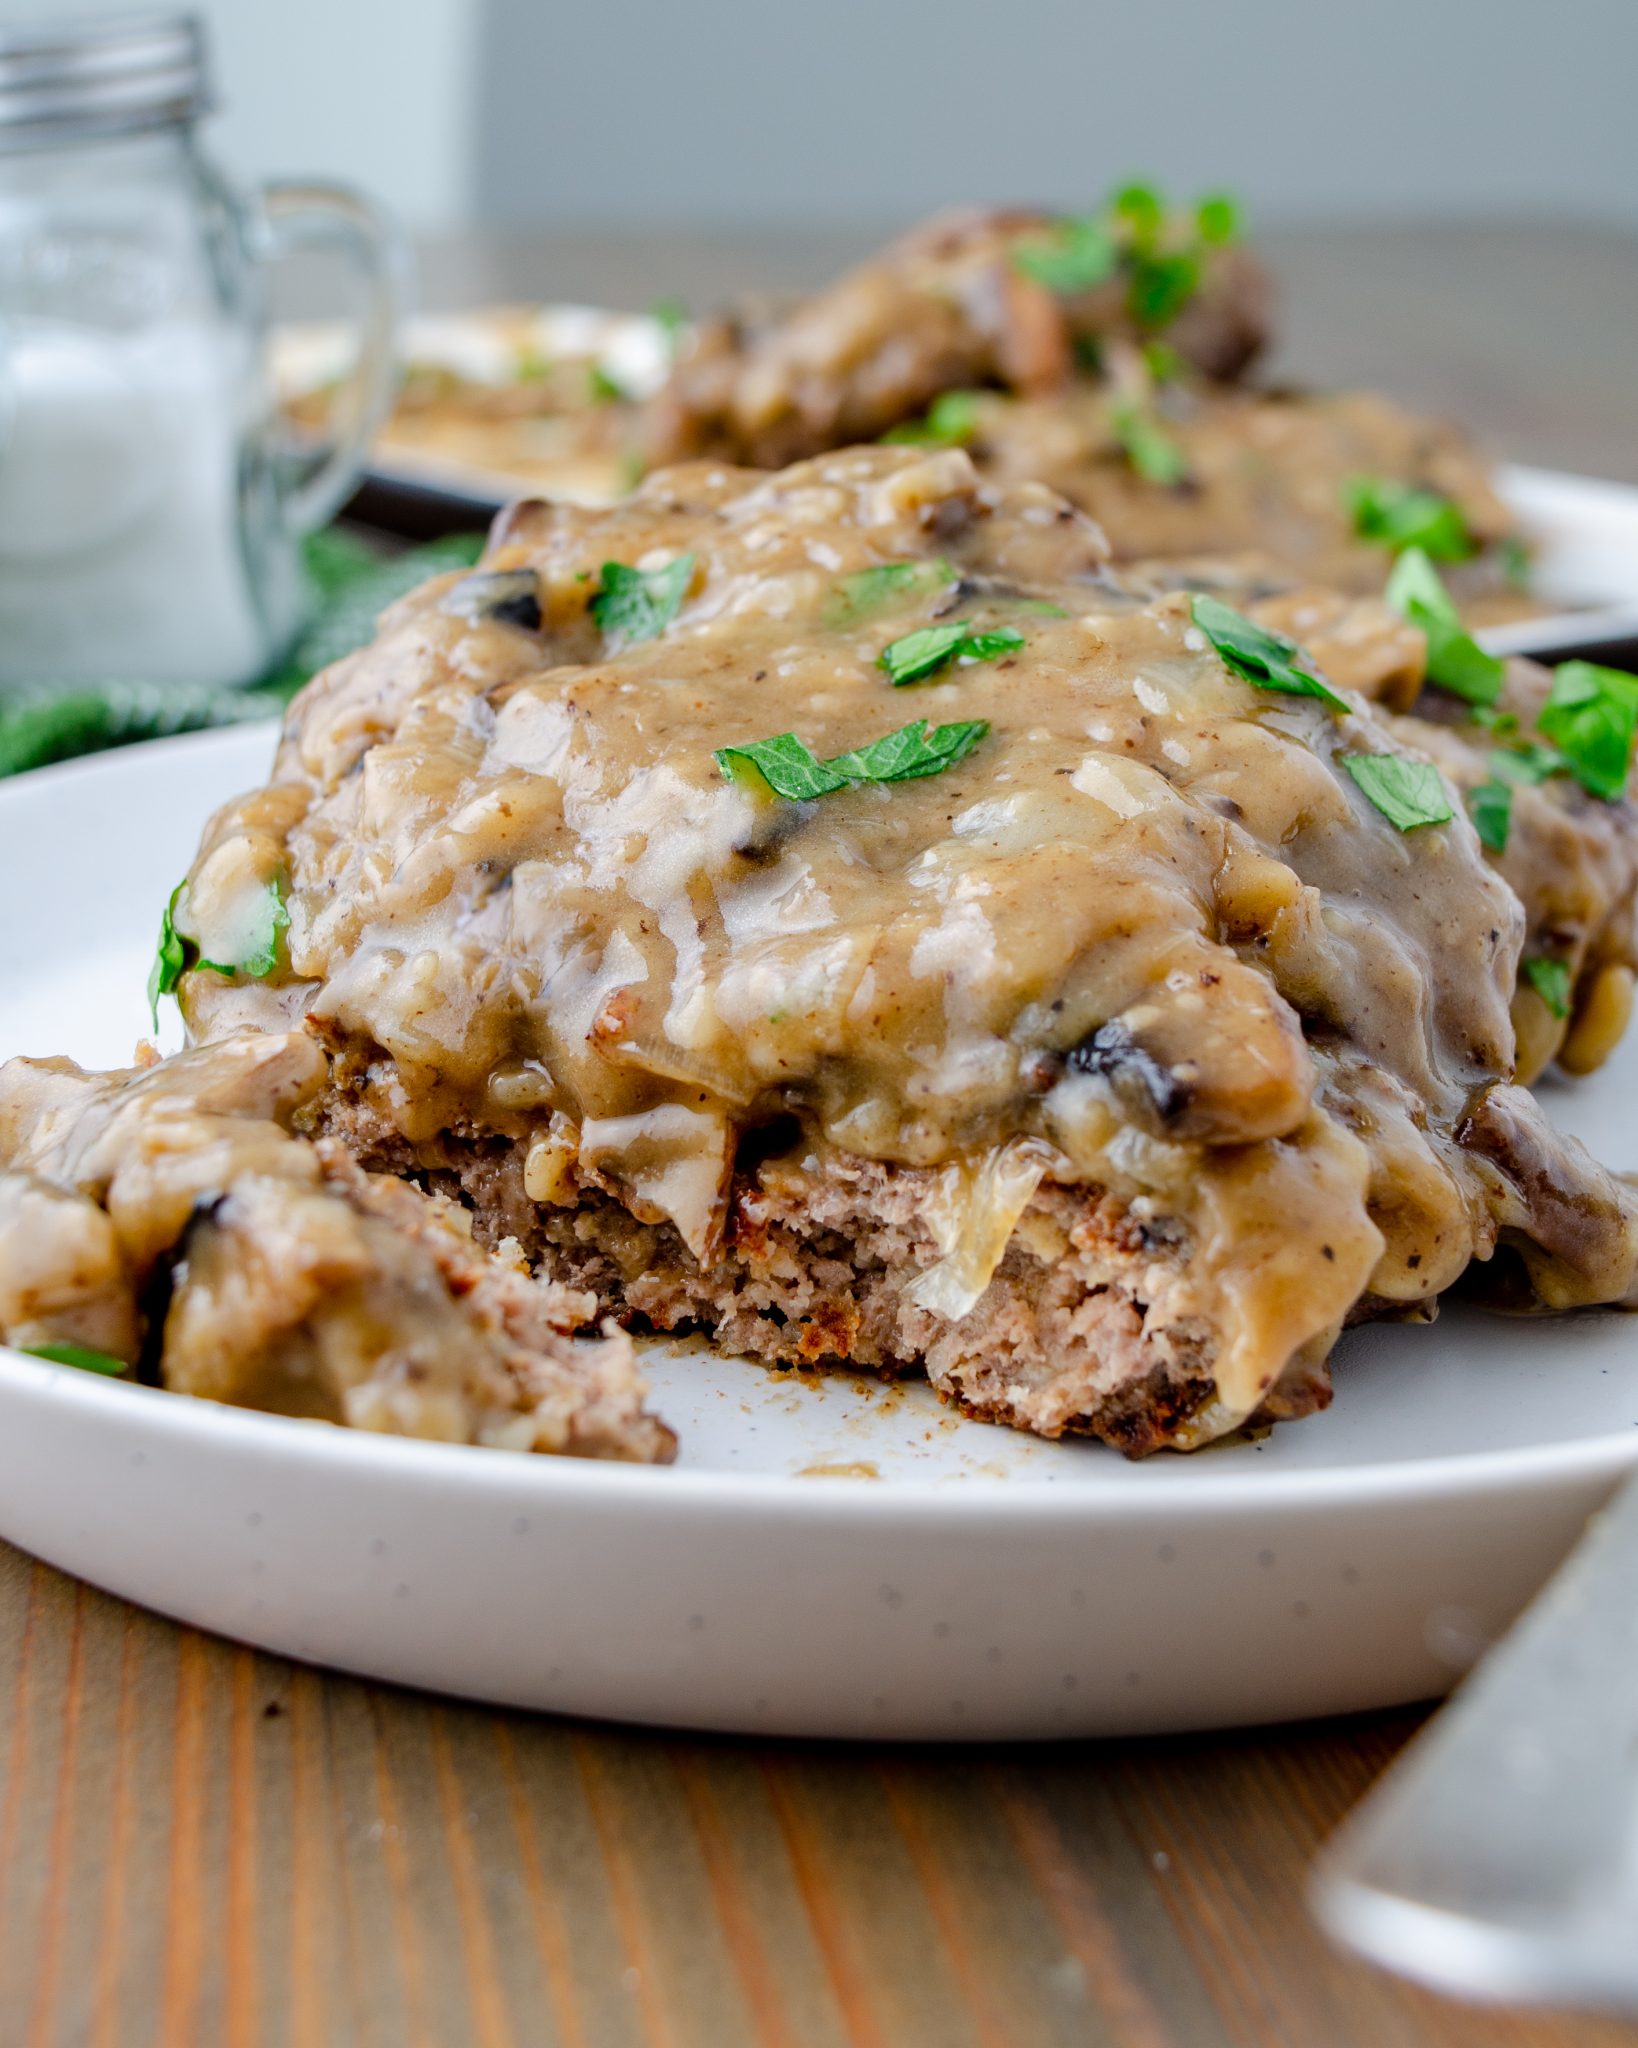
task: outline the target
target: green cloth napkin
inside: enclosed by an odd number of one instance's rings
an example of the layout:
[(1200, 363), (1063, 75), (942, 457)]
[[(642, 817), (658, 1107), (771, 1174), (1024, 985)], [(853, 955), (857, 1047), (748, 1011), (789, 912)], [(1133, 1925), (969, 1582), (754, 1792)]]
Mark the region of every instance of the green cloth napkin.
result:
[(276, 715), (303, 683), (320, 669), (370, 640), (380, 611), (431, 575), (474, 563), (483, 547), (482, 535), (451, 536), (388, 558), (355, 533), (334, 527), (309, 537), (304, 546), (305, 568), (316, 598), (313, 616), (287, 658), (252, 687), (118, 682), (67, 691), (23, 687), (0, 694), (0, 777), (76, 756), (143, 740)]

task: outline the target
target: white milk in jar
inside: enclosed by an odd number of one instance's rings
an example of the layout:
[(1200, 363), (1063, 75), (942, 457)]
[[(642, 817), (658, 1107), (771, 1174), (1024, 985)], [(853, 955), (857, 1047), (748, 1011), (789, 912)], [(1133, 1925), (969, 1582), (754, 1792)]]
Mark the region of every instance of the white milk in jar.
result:
[(252, 584), (242, 543), (239, 498), (246, 390), (253, 380), (248, 338), (228, 325), (172, 320), (117, 335), (40, 320), (0, 329), (0, 644), (7, 677), (50, 681), (137, 677), (197, 681), (242, 680), (258, 673), (294, 626), (294, 577), (259, 595)]
[[(0, 687), (133, 681), (230, 683), (253, 680), (285, 651), (300, 621), (299, 539), (333, 513), (356, 479), (366, 438), (390, 397), (398, 247), (363, 200), (342, 190), (309, 184), (268, 186), (247, 198), (228, 189), (198, 148), (194, 127), (211, 100), (198, 22), (180, 15), (0, 30)], [(298, 451), (279, 427), (265, 365), (265, 261), (295, 247), (329, 247), (363, 273), (365, 310), (346, 441), (326, 452)]]

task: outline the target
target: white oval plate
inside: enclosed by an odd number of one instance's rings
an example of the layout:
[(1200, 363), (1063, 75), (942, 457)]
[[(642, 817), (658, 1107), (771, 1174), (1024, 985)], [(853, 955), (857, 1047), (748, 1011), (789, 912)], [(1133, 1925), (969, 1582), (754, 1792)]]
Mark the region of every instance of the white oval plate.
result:
[[(632, 1469), (391, 1440), (231, 1410), (0, 1352), (0, 1535), (116, 1593), (268, 1649), (382, 1678), (513, 1704), (696, 1727), (823, 1736), (1039, 1736), (1183, 1729), (1371, 1708), (1442, 1692), (1536, 1589), (1638, 1454), (1638, 1326), (1619, 1314), (1518, 1322), (1450, 1311), (1434, 1328), (1368, 1328), (1343, 1340), (1332, 1410), (1254, 1443), (1132, 1465), (1090, 1443), (1047, 1444), (950, 1415), (923, 1386), (887, 1389), (840, 1375), (801, 1381), (683, 1344), (649, 1354), (656, 1405), (683, 1437), (677, 1468)], [(142, 993), (159, 912), (211, 806), (264, 776), (272, 736), (261, 726), (139, 748), (0, 784), (0, 1054), (64, 1052), (96, 1065), (122, 1062), (147, 1024)], [(1551, 1092), (1553, 1111), (1620, 1165), (1638, 1164), (1638, 1058), (1631, 1047), (1603, 1077)]]

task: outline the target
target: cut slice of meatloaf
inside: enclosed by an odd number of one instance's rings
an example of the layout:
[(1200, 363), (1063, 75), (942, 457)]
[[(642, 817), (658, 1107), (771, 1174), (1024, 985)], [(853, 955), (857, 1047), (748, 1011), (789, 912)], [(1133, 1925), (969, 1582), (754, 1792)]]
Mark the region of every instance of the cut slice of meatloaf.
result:
[[(830, 1155), (824, 1163), (800, 1150), (760, 1159), (761, 1133), (732, 1177), (722, 1241), (707, 1262), (694, 1257), (670, 1221), (642, 1221), (612, 1195), (568, 1177), (549, 1202), (530, 1199), (523, 1148), (453, 1139), (412, 1149), (368, 1107), (368, 1083), (353, 1091), (342, 1076), (322, 1107), (322, 1127), (378, 1169), (412, 1175), (472, 1207), (480, 1233), (511, 1235), (535, 1263), (614, 1314), (659, 1332), (709, 1331), (725, 1350), (783, 1367), (847, 1366), (886, 1378), (920, 1371), (965, 1414), (1051, 1436), (1092, 1433), (1132, 1455), (1186, 1443), (1212, 1402), (1218, 1332), (1191, 1289), (1187, 1270), (1194, 1247), (1180, 1219), (1142, 1216), (1102, 1191), (1035, 1182), (1028, 1156), (1015, 1160), (1023, 1206), (1014, 1218), (1004, 1187), (988, 1225), (1007, 1239), (1000, 1261), (983, 1280), (984, 1247), (951, 1242), (971, 1204), (998, 1197), (936, 1170)], [(1258, 1407), (1259, 1416), (1291, 1418), (1329, 1403), (1323, 1344), (1291, 1358)]]
[(308, 1034), (239, 1036), (130, 1073), (88, 1074), (66, 1060), (14, 1060), (0, 1069), (0, 1341), (48, 1355), (89, 1354), (146, 1382), (226, 1402), (400, 1435), (644, 1461), (670, 1457), (672, 1434), (646, 1412), (628, 1338), (578, 1343), (569, 1333), (593, 1317), (593, 1299), (532, 1278), (514, 1250), (480, 1251), (466, 1210), (397, 1181), (367, 1176), (342, 1148), (291, 1136), (289, 1123), (326, 1083), (324, 1055)]
[(1200, 1443), (1254, 1416), (1314, 1406), (1335, 1334), (1359, 1313), (1416, 1313), (1500, 1246), (1542, 1306), (1622, 1299), (1633, 1283), (1635, 1199), (1577, 1148), (1557, 1141), (1514, 1081), (1513, 995), (1526, 919), (1446, 782), (1366, 699), (1251, 622), (1121, 583), (1095, 527), (1045, 489), (986, 485), (961, 452), (851, 450), (763, 478), (703, 463), (658, 476), (614, 510), (522, 505), (501, 520), (477, 574), (430, 584), (389, 614), (376, 645), (321, 676), (293, 705), (270, 784), (218, 814), (173, 909), (183, 1011), (196, 1038), (304, 1024), (333, 1061), (302, 1117), (371, 1163), (461, 1195), (486, 1238), (516, 1237), (544, 1270), (632, 1321), (702, 1325), (759, 1356), (925, 1370), (964, 1406), (1047, 1432), (1089, 1431), (1131, 1448)]

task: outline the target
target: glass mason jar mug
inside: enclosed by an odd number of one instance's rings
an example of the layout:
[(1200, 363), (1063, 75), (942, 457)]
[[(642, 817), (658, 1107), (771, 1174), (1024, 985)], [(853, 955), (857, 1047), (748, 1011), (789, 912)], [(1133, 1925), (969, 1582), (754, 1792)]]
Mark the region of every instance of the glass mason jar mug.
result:
[[(196, 145), (195, 124), (209, 103), (200, 27), (186, 17), (0, 33), (0, 685), (252, 680), (284, 652), (302, 620), (301, 537), (331, 515), (357, 482), (365, 444), (392, 395), (393, 342), (405, 265), (397, 239), (363, 200), (339, 187), (275, 183), (246, 198), (227, 189)], [(324, 247), (357, 265), (365, 284), (356, 371), (338, 398), (329, 446), (305, 449), (279, 422), (266, 356), (268, 263), (299, 248)]]

